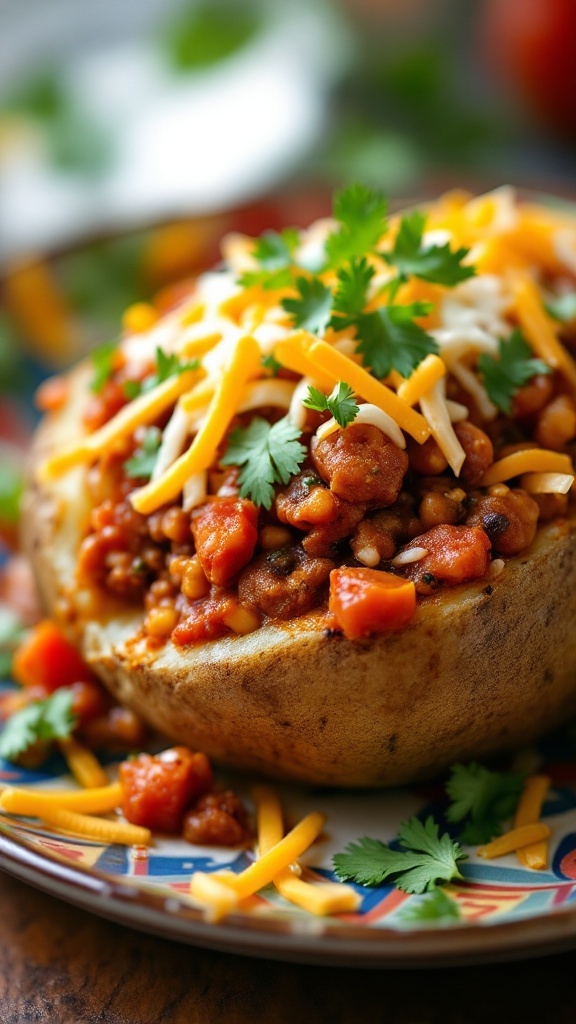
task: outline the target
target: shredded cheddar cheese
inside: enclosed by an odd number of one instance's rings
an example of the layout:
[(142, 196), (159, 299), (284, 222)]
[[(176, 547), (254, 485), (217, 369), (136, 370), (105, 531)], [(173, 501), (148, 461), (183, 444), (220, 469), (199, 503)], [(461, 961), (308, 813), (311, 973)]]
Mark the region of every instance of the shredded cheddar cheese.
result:
[[(543, 805), (550, 787), (551, 780), (547, 775), (532, 775), (525, 780), (523, 792), (517, 808), (513, 824), (516, 829), (521, 827), (535, 824), (539, 821)], [(548, 843), (546, 839), (542, 839), (536, 842), (518, 849), (517, 856), (521, 864), (533, 870), (543, 870), (547, 867), (548, 855)]]
[(137, 397), (100, 429), (76, 442), (47, 459), (40, 467), (39, 473), (41, 480), (49, 480), (60, 475), (78, 464), (90, 461), (113, 448), (116, 442), (131, 435), (138, 427), (151, 423), (183, 394), (190, 389), (198, 375), (193, 371), (188, 371), (170, 378), (152, 390)]
[(0, 793), (0, 808), (9, 813), (43, 817), (43, 812), (52, 808), (68, 809), (86, 814), (102, 814), (110, 812), (119, 806), (122, 800), (122, 788), (119, 781), (102, 787), (82, 790), (32, 790), (8, 787)]
[(217, 385), (205, 419), (189, 450), (174, 463), (161, 478), (155, 480), (132, 495), (130, 499), (134, 509), (143, 514), (148, 514), (177, 496), (182, 490), (188, 478), (192, 475), (208, 468), (212, 461), (214, 453), (232, 418), (237, 400), (247, 379), (255, 374), (260, 361), (260, 351), (252, 336), (244, 336), (237, 344), (227, 367)]
[(439, 356), (428, 354), (416, 368), (410, 377), (402, 382), (398, 388), (398, 396), (412, 406), (416, 404), (422, 396), (426, 395), (435, 384), (446, 375), (446, 366)]
[(108, 784), (108, 777), (94, 753), (71, 736), (69, 739), (59, 741), (59, 745), (72, 775), (80, 785), (88, 789), (102, 788)]
[(122, 845), (149, 845), (152, 841), (152, 835), (149, 829), (126, 823), (81, 814), (61, 807), (44, 806), (38, 816), (45, 822), (63, 832), (104, 843), (116, 843)]
[(368, 402), (377, 406), (394, 419), (401, 429), (405, 430), (416, 440), (422, 443), (430, 436), (430, 428), (423, 416), (414, 410), (392, 390), (382, 384), (362, 368), (324, 342), (317, 340), (311, 343), (307, 354), (313, 366), (332, 376), (334, 383), (339, 380), (346, 380), (353, 390)]
[(572, 465), (571, 459), (566, 455), (545, 449), (527, 448), (513, 453), (493, 463), (485, 473), (481, 482), (481, 486), (488, 487), (527, 473), (557, 473), (571, 475)]
[[(343, 912), (350, 912), (356, 909), (360, 900), (351, 887), (337, 883), (329, 883), (311, 884), (298, 877), (289, 866), (273, 878), (273, 883), (282, 896), (311, 913), (321, 916)], [(283, 820), (281, 804), (277, 792), (270, 787), (258, 786), (254, 791), (257, 813), (258, 844), (260, 856), (267, 854), (280, 842), (283, 836)]]
[[(290, 832), (270, 848), (267, 852), (241, 873), (237, 875), (227, 872), (214, 873), (211, 877), (220, 885), (229, 887), (235, 896), (237, 902), (246, 899), (271, 882), (311, 845), (322, 830), (325, 820), (324, 815), (314, 812), (303, 819)], [(189, 889), (193, 895), (211, 905), (218, 916), (226, 912), (220, 888), (207, 886), (205, 878), (197, 878), (197, 873), (193, 873)]]
[(548, 839), (551, 834), (551, 828), (543, 823), (535, 823), (521, 826), (510, 831), (483, 846), (478, 848), (478, 855), (487, 859), (491, 859), (506, 855), (524, 847), (528, 847), (537, 842)]
[(552, 322), (544, 308), (535, 282), (525, 274), (517, 274), (513, 279), (513, 287), (516, 303), (516, 310), (520, 324), (528, 341), (536, 354), (554, 369), (562, 373), (573, 390), (576, 390), (576, 364), (572, 358), (556, 337)]

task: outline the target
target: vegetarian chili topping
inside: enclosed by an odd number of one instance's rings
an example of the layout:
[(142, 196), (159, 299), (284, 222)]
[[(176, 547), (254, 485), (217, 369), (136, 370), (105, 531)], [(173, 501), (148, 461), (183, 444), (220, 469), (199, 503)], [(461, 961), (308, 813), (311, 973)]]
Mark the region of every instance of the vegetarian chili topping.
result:
[(504, 571), (506, 559), (528, 548), (540, 522), (566, 516), (574, 476), (571, 446), (576, 436), (576, 336), (567, 299), (576, 293), (576, 222), (545, 208), (518, 204), (508, 188), (477, 198), (450, 193), (424, 210), (390, 218), (381, 194), (355, 184), (335, 195), (333, 219), (255, 239), (232, 235), (223, 241), (224, 268), (201, 276), (177, 306), (161, 318), (127, 319), (121, 342), (96, 354), (83, 438), (50, 458), (41, 469), (51, 479), (83, 463), (92, 509), (77, 560), (80, 592), (111, 593), (145, 608), (145, 630), (152, 641), (185, 645), (255, 630), (268, 620), (291, 620), (319, 608), (321, 623), (353, 639), (407, 626), (418, 604), (437, 591)]

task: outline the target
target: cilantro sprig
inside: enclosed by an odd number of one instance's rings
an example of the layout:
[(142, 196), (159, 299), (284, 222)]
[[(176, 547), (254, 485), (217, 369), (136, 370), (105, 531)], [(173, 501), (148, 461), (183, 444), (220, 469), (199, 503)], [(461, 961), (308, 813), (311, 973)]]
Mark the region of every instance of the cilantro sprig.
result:
[[(474, 275), (474, 267), (464, 262), (470, 250), (425, 241), (426, 215), (420, 211), (404, 214), (392, 245), (385, 242), (389, 228), (386, 199), (380, 192), (360, 184), (353, 184), (335, 193), (332, 215), (337, 224), (325, 241), (325, 265), (316, 272), (298, 262), (298, 233), (291, 230), (282, 233), (266, 232), (254, 245), (253, 255), (259, 266), (242, 275), (239, 282), (246, 287), (256, 283), (266, 287), (287, 287), (293, 292), (280, 301), (293, 326), (321, 336), (330, 328), (337, 331), (353, 326), (364, 365), (376, 378), (386, 377), (392, 369), (408, 377), (426, 355), (439, 352), (436, 342), (417, 321), (433, 309), (430, 303), (418, 302), (403, 304), (396, 301), (400, 286), (412, 276), (450, 288)], [(396, 270), (377, 291), (378, 306), (370, 305), (372, 285), (379, 264)]]
[(458, 865), (467, 856), (457, 842), (453, 841), (447, 833), (440, 835), (438, 825), (430, 815), (424, 823), (415, 817), (401, 824), (398, 835), (398, 843), (403, 849), (398, 851), (378, 840), (365, 837), (347, 846), (345, 852), (334, 856), (334, 870), (341, 881), (352, 881), (362, 885), (377, 886), (391, 878), (396, 887), (408, 893), (419, 894), (434, 890), (438, 884), (461, 876)]
[(230, 434), (227, 450), (221, 460), (222, 464), (241, 467), (239, 477), (240, 495), (267, 509), (271, 507), (274, 497), (274, 484), (288, 484), (291, 476), (297, 472), (306, 455), (306, 448), (298, 441), (301, 432), (286, 416), (272, 425), (258, 416), (245, 428), (239, 427)]
[(25, 628), (18, 615), (6, 605), (0, 603), (0, 679), (4, 679), (10, 676), (12, 664), (13, 654), (25, 635)]
[(308, 396), (304, 399), (302, 404), (312, 410), (320, 412), (328, 411), (339, 425), (343, 428), (352, 423), (358, 414), (359, 408), (353, 397), (354, 393), (353, 389), (345, 381), (339, 381), (329, 396), (325, 396), (322, 392), (312, 386), (308, 387)]
[(334, 197), (333, 210), (334, 217), (338, 223), (338, 227), (328, 236), (326, 243), (326, 253), (328, 265), (334, 268), (357, 257), (363, 257), (366, 253), (376, 251), (379, 241), (387, 230), (387, 202), (381, 193), (359, 183), (355, 183), (337, 192)]
[(71, 689), (62, 687), (57, 690), (48, 698), (29, 704), (9, 717), (0, 736), (0, 757), (10, 761), (16, 761), (37, 743), (69, 738), (76, 724), (76, 719), (72, 709), (74, 695)]
[(410, 902), (408, 906), (400, 912), (399, 918), (402, 922), (420, 924), (435, 924), (439, 922), (448, 922), (461, 919), (460, 909), (457, 902), (449, 896), (441, 888), (437, 888), (415, 903)]
[(158, 347), (155, 354), (156, 366), (154, 372), (146, 376), (143, 381), (131, 380), (125, 381), (123, 387), (126, 397), (132, 400), (142, 393), (146, 393), (172, 377), (181, 375), (186, 372), (196, 370), (200, 364), (197, 359), (190, 361), (183, 361), (175, 354), (165, 354), (163, 350)]
[(417, 323), (415, 318), (426, 315), (430, 310), (430, 304), (422, 302), (416, 302), (407, 305), (395, 304), (382, 306), (370, 313), (363, 314), (356, 319), (358, 341), (357, 350), (362, 356), (364, 363), (376, 377), (381, 378), (387, 376), (393, 368), (404, 377), (408, 377), (425, 356), (439, 351), (436, 341)]
[(426, 217), (421, 211), (417, 210), (403, 216), (391, 251), (383, 254), (385, 261), (396, 268), (403, 279), (414, 276), (427, 281), (451, 287), (475, 275), (474, 266), (463, 265), (462, 261), (468, 254), (469, 250), (465, 248), (451, 249), (448, 243), (441, 245), (433, 244), (425, 247), (423, 240)]
[(151, 426), (145, 429), (139, 446), (135, 451), (132, 457), (124, 463), (124, 468), (128, 476), (135, 479), (149, 480), (153, 472), (162, 438), (162, 432), (156, 427)]
[(101, 345), (92, 351), (91, 356), (94, 372), (90, 385), (90, 390), (95, 394), (100, 394), (106, 383), (112, 375), (114, 371), (117, 348), (117, 341), (111, 341)]
[(450, 802), (446, 815), (448, 822), (462, 824), (459, 838), (464, 842), (473, 845), (489, 841), (502, 832), (502, 823), (513, 815), (521, 793), (523, 784), (523, 777), (518, 774), (493, 771), (473, 762), (467, 765), (458, 764), (453, 766), (446, 788)]
[(485, 353), (479, 357), (478, 367), (488, 394), (495, 406), (508, 416), (511, 412), (514, 395), (519, 389), (535, 376), (541, 374), (550, 374), (553, 370), (541, 360), (532, 357), (532, 351), (521, 331), (517, 327), (507, 339), (500, 339), (498, 359)]
[(323, 334), (330, 323), (333, 299), (332, 291), (318, 278), (297, 277), (294, 286), (298, 296), (283, 299), (281, 304), (284, 310), (290, 314), (292, 318), (293, 325), (313, 333)]
[(252, 256), (258, 265), (256, 269), (243, 272), (238, 282), (244, 287), (250, 287), (258, 285), (266, 289), (283, 288), (291, 285), (294, 265), (293, 259), (295, 251), (299, 243), (299, 231), (294, 228), (288, 228), (279, 233), (271, 230), (265, 232), (257, 239), (252, 252)]

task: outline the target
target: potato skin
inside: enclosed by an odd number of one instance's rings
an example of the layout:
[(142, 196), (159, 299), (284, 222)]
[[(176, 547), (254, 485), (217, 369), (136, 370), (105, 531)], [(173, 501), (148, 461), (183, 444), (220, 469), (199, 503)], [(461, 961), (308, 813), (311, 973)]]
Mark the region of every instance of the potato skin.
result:
[[(291, 624), (268, 625), (247, 636), (230, 637), (181, 650), (168, 643), (155, 651), (141, 636), (142, 614), (109, 602), (99, 620), (70, 615), (66, 623), (94, 670), (117, 697), (175, 740), (201, 750), (218, 761), (279, 778), (350, 787), (394, 785), (433, 775), (455, 761), (477, 758), (527, 742), (576, 710), (576, 519), (542, 525), (530, 550), (508, 560), (500, 576), (456, 587), (426, 599), (406, 629), (353, 642), (313, 626), (313, 616)], [(81, 469), (49, 484), (38, 482), (35, 468), (46, 453), (79, 433), (86, 374), (81, 368), (71, 376), (73, 397), (64, 409), (46, 419), (38, 431), (24, 506), (24, 537), (48, 612), (55, 613), (74, 588), (73, 567), (87, 509)]]

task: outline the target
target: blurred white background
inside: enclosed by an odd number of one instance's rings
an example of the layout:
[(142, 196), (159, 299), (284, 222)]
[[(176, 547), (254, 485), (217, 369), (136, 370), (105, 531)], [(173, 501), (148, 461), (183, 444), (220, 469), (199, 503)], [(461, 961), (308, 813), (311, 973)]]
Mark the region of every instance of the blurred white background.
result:
[(321, 0), (107, 0), (0, 0), (0, 252), (4, 258), (67, 243), (94, 233), (168, 217), (220, 209), (251, 199), (290, 175), (327, 126), (327, 101), (333, 84), (345, 73), (354, 46), (333, 4)]

